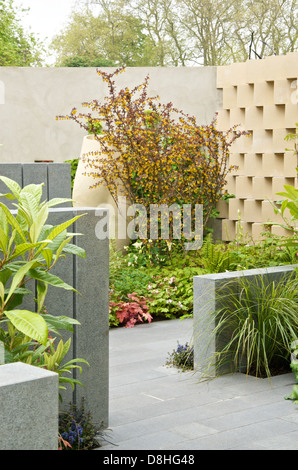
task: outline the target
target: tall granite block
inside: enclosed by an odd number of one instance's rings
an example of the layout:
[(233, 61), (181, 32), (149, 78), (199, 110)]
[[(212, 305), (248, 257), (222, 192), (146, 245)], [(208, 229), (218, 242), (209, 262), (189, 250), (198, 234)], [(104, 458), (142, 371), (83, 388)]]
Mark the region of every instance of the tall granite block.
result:
[[(23, 187), (29, 184), (37, 184), (44, 183), (42, 200), (56, 198), (71, 198), (71, 169), (69, 163), (0, 163), (0, 175), (5, 176), (17, 182), (22, 187)], [(0, 193), (6, 194), (8, 190), (6, 185), (0, 181)], [(15, 207), (11, 204), (16, 201), (4, 200), (6, 205), (10, 208)], [(64, 203), (64, 207), (70, 207), (72, 202)]]
[(23, 175), (23, 187), (30, 184), (39, 184), (44, 183), (43, 189), (42, 200), (48, 199), (48, 171), (47, 173), (48, 163), (22, 163)]
[[(193, 338), (194, 348), (194, 361), (195, 367), (199, 372), (208, 370), (209, 376), (230, 372), (234, 369), (232, 362), (228, 362), (224, 366), (220, 366), (217, 359), (214, 359), (217, 352), (228, 342), (231, 332), (226, 332), (225, 336), (213, 333), (218, 323), (218, 318), (214, 313), (224, 306), (227, 299), (226, 293), (232, 291), (237, 295), (240, 291), (240, 281), (243, 277), (249, 281), (252, 285), (257, 283), (261, 276), (265, 284), (283, 279), (287, 280), (292, 276), (294, 269), (298, 265), (291, 265), (289, 266), (282, 266), (259, 269), (253, 269), (240, 271), (194, 276), (193, 281), (193, 304), (194, 326)], [(244, 364), (239, 363), (240, 371)]]
[[(63, 401), (62, 409), (71, 401), (80, 405), (81, 400), (84, 396), (86, 407), (91, 411), (94, 422), (104, 426), (108, 426), (108, 396), (109, 374), (109, 239), (99, 240), (95, 233), (97, 223), (99, 219), (95, 214), (97, 208), (53, 208), (50, 213), (49, 220), (50, 224), (58, 224), (77, 216), (82, 215), (73, 225), (68, 228), (68, 232), (82, 234), (75, 237), (71, 242), (85, 249), (86, 258), (72, 255), (67, 255), (65, 259), (60, 259), (57, 263), (53, 272), (66, 282), (74, 287), (78, 293), (53, 287), (49, 287), (46, 299), (46, 307), (51, 314), (60, 315), (66, 315), (74, 318), (80, 322), (80, 326), (75, 326), (72, 338), (72, 348), (69, 359), (76, 358), (82, 358), (88, 361), (89, 366), (82, 364), (83, 374), (74, 369), (74, 377), (83, 383), (85, 387), (76, 386), (73, 396), (71, 387), (62, 393)], [(70, 334), (66, 334), (62, 339), (67, 339)]]
[[(75, 285), (80, 294), (74, 296), (75, 304), (74, 309), (77, 319), (82, 325), (76, 328), (75, 345), (75, 356), (85, 358), (89, 363), (90, 367), (84, 367), (82, 375), (78, 377), (84, 383), (85, 387), (76, 387), (75, 400), (78, 404), (81, 397), (85, 397), (87, 405), (91, 411), (95, 422), (106, 426), (108, 422), (109, 363), (109, 239), (99, 240), (95, 235), (96, 225), (99, 220), (95, 209), (88, 209), (87, 214), (75, 222), (75, 231), (85, 235), (76, 237), (76, 244), (86, 250), (86, 259), (75, 257), (74, 269)], [(84, 207), (75, 211), (78, 215), (85, 212)], [(108, 210), (103, 209), (103, 216), (107, 217)]]
[[(47, 166), (48, 186), (48, 199), (57, 198), (71, 198), (71, 178), (70, 163), (52, 163)], [(65, 207), (71, 207), (71, 202), (62, 204)]]
[[(74, 309), (74, 298), (76, 294), (72, 291), (59, 288), (49, 285), (45, 301), (45, 307), (49, 314), (59, 316), (64, 315), (71, 318), (77, 318)], [(51, 270), (51, 273), (56, 275), (66, 283), (75, 288), (74, 261), (74, 257), (71, 255), (66, 255), (65, 257), (61, 257), (56, 264)], [(54, 208), (50, 209), (47, 224), (53, 225), (59, 225), (74, 217), (75, 216), (71, 210), (57, 206)], [(70, 349), (65, 357), (65, 361), (71, 360), (75, 357), (74, 346), (75, 342), (71, 332), (63, 331), (62, 336), (64, 343), (71, 337), (72, 339)], [(71, 386), (66, 386), (66, 390), (61, 390), (60, 392), (64, 402), (59, 407), (64, 409), (69, 403), (73, 401), (73, 392)], [(68, 228), (68, 232), (73, 232), (76, 230), (72, 226)], [(57, 337), (57, 344), (60, 339), (61, 338)]]
[(58, 446), (58, 374), (36, 367), (21, 363), (13, 363), (0, 366), (0, 450), (57, 450)]

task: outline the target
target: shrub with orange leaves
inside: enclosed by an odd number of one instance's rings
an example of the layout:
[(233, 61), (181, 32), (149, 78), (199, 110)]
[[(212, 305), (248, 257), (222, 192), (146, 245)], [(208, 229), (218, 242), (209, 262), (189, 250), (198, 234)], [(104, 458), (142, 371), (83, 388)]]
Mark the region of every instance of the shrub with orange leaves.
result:
[[(225, 133), (216, 128), (216, 118), (208, 125), (198, 125), (196, 118), (176, 109), (172, 103), (162, 104), (158, 96), (149, 97), (147, 92), (149, 80), (148, 74), (142, 84), (132, 89), (125, 88), (117, 91), (113, 78), (126, 70), (122, 67), (110, 73), (96, 69), (98, 74), (108, 85), (109, 93), (102, 103), (95, 100), (81, 104), (91, 110), (87, 113), (80, 113), (75, 107), (68, 116), (57, 116), (57, 119), (71, 119), (90, 132), (94, 121), (94, 137), (99, 143), (100, 152), (85, 155), (87, 174), (94, 177), (94, 187), (106, 183), (117, 205), (118, 201), (117, 188), (121, 183), (122, 193), (133, 204), (142, 204), (150, 216), (150, 204), (166, 205), (203, 204), (203, 218), (205, 227), (212, 211), (223, 194), (227, 175), (234, 167), (229, 166), (229, 150), (232, 143), (247, 132), (240, 132), (235, 126)], [(99, 121), (103, 127), (103, 131), (99, 136), (95, 130)]]

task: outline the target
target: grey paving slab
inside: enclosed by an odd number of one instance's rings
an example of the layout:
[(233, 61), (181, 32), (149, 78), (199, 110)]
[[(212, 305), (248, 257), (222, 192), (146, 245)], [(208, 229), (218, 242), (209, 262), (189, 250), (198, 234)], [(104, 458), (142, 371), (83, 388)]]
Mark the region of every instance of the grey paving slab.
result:
[(283, 398), (291, 392), (294, 377), (291, 373), (269, 379), (256, 379), (239, 373), (222, 376), (208, 382), (200, 382), (197, 374), (192, 372), (183, 372), (165, 365), (168, 356), (176, 347), (178, 342), (184, 344), (191, 341), (192, 333), (192, 319), (160, 321), (155, 323), (139, 325), (131, 329), (110, 329), (110, 387), (109, 410), (109, 429), (106, 434), (106, 439), (100, 442), (99, 451), (144, 450), (248, 450), (297, 449), (298, 417), (298, 406)]

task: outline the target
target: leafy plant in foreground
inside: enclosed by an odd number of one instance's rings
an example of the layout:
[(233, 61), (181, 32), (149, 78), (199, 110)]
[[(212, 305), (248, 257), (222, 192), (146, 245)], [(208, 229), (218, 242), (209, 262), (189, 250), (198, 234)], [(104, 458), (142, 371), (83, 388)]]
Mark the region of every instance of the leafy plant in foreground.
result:
[[(76, 290), (56, 275), (50, 272), (61, 257), (70, 254), (85, 257), (85, 252), (77, 246), (72, 244), (71, 240), (76, 234), (67, 232), (67, 228), (73, 224), (81, 215), (56, 226), (46, 224), (50, 208), (58, 204), (63, 203), (69, 199), (56, 198), (49, 201), (41, 202), (43, 184), (31, 184), (22, 188), (14, 181), (4, 176), (0, 176), (1, 181), (3, 181), (11, 192), (0, 196), (16, 201), (14, 212), (9, 210), (6, 205), (0, 202), (0, 340), (5, 363), (18, 361), (55, 371), (59, 374), (59, 387), (64, 389), (63, 383), (69, 383), (74, 387), (75, 383), (82, 384), (74, 378), (64, 377), (64, 373), (70, 373), (73, 368), (82, 369), (76, 363), (80, 362), (88, 364), (84, 359), (74, 359), (62, 365), (62, 361), (70, 346), (70, 339), (64, 344), (62, 339), (56, 347), (55, 342), (55, 336), (60, 335), (59, 330), (73, 331), (73, 325), (80, 325), (77, 320), (63, 316), (53, 316), (45, 311), (44, 304), (49, 285), (66, 290)], [(28, 286), (30, 280), (36, 280), (36, 311), (32, 311), (22, 308), (24, 296), (35, 296)]]

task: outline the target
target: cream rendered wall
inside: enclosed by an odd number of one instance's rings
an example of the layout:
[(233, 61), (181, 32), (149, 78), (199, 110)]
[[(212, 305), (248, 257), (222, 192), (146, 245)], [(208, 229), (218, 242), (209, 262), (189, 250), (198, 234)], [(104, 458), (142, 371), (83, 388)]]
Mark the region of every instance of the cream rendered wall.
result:
[[(298, 53), (290, 53), (284, 56), (271, 56), (261, 60), (250, 60), (244, 63), (235, 63), (231, 65), (217, 67), (217, 88), (223, 92), (223, 106), (218, 115), (218, 127), (222, 130), (226, 130), (238, 123), (240, 129), (250, 132), (250, 136), (239, 139), (231, 146), (230, 163), (238, 166), (238, 170), (233, 171), (228, 177), (227, 188), (228, 192), (235, 195), (235, 199), (230, 199), (227, 213), (221, 213), (222, 221), (222, 239), (227, 240), (233, 240), (236, 234), (238, 221), (240, 216), (244, 233), (256, 240), (260, 237), (264, 229), (263, 223), (269, 221), (281, 222), (280, 217), (276, 216), (270, 201), (276, 201), (284, 199), (275, 193), (283, 190), (283, 184), (297, 185), (296, 169), (298, 165), (296, 157), (284, 149), (290, 146), (284, 139), (287, 134), (295, 131), (298, 120)], [(284, 230), (278, 227), (272, 227), (271, 232), (285, 234)]]
[[(82, 102), (97, 99), (101, 102), (108, 93), (108, 87), (97, 74), (95, 68), (38, 68), (16, 67), (0, 67), (0, 145), (0, 162), (33, 162), (37, 160), (51, 160), (59, 162), (79, 157), (83, 138), (86, 132), (73, 122), (56, 120), (56, 115), (69, 114), (73, 107), (79, 107)], [(127, 87), (131, 88), (142, 83), (148, 73), (150, 78), (148, 92), (150, 96), (159, 95), (162, 103), (172, 102), (178, 108), (189, 114), (196, 116), (200, 124), (207, 124), (212, 120), (221, 104), (221, 91), (216, 89), (216, 67), (170, 68), (127, 68), (126, 72), (115, 77), (116, 85), (120, 88)], [(107, 68), (103, 70), (110, 73), (115, 69)]]

